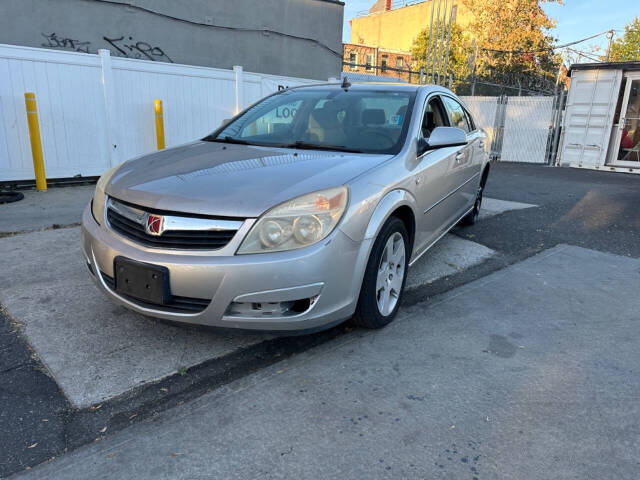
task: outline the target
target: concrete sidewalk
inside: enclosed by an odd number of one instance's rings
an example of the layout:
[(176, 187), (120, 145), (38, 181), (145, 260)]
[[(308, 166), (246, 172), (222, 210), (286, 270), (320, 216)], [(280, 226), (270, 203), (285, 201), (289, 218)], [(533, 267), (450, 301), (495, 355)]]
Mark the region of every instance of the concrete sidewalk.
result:
[(547, 479), (552, 478), (637, 479), (640, 444), (640, 332), (637, 313), (640, 309), (640, 260), (568, 246), (560, 246), (445, 294), (431, 303), (404, 310), (397, 321), (382, 331), (357, 331), (237, 381), (210, 394), (18, 476), (22, 479), (155, 479), (338, 478)]
[(69, 187), (53, 187), (44, 192), (40, 192), (33, 190), (23, 190), (24, 199), (13, 203), (0, 205), (0, 237), (4, 234), (47, 229), (56, 226), (67, 226), (81, 223), (82, 211), (91, 199), (96, 185), (82, 185)]

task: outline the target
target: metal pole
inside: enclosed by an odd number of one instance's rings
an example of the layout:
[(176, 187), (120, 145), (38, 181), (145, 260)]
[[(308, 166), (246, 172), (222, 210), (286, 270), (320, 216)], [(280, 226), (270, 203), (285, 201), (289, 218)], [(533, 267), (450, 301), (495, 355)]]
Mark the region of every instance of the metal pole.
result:
[(47, 191), (47, 185), (43, 157), (37, 109), (36, 102), (35, 93), (27, 91), (24, 95), (28, 124), (34, 169), (37, 191)]
[(610, 60), (610, 56), (612, 43), (614, 32), (613, 30), (610, 30), (607, 35), (609, 41), (608, 42), (607, 52), (606, 57), (606, 61), (609, 62)]
[(458, 8), (454, 5), (453, 0), (452, 1), (451, 9), (449, 14), (448, 29), (446, 39), (446, 47), (445, 45), (446, 53), (444, 67), (444, 75), (447, 76), (448, 72), (448, 64), (450, 48), (450, 40), (451, 36), (452, 20), (454, 8)]
[(429, 69), (430, 71), (429, 65), (431, 53), (432, 43), (433, 20), (434, 16), (435, 4), (434, 5), (435, 0), (431, 0), (431, 19), (429, 33), (428, 48), (426, 58), (426, 70), (427, 82), (429, 82)]
[(165, 148), (165, 137), (164, 130), (163, 113), (162, 100), (156, 99), (154, 102), (155, 116), (155, 120), (157, 143), (157, 149), (161, 150)]
[(436, 17), (436, 28), (434, 41), (433, 56), (431, 67), (432, 71), (431, 72), (431, 80), (433, 84), (436, 84), (437, 82), (435, 78), (436, 58), (437, 49), (438, 45), (438, 27), (439, 23), (441, 2), (443, 0), (438, 0), (438, 8)]
[(560, 97), (558, 108), (557, 127), (554, 135), (552, 146), (551, 157), (549, 163), (551, 165), (555, 165), (557, 158), (560, 135), (560, 132), (562, 128), (563, 119), (562, 112), (563, 114), (564, 101), (566, 93), (565, 88), (561, 88)]
[(444, 50), (444, 41), (446, 26), (446, 19), (448, 3), (448, 0), (445, 0), (445, 2), (442, 20), (442, 25), (440, 39), (440, 44), (438, 58), (438, 84), (444, 83), (444, 79), (442, 75), (443, 58)]
[(419, 84), (424, 84), (424, 67), (421, 66), (419, 70)]
[(477, 44), (474, 39), (473, 44), (474, 42), (474, 51), (473, 64), (472, 77), (471, 92), (471, 96), (474, 96), (475, 94), (476, 76), (477, 64), (478, 48)]
[[(442, 28), (440, 28), (440, 33), (438, 37), (438, 41), (439, 47), (438, 45), (437, 68), (437, 82), (439, 86), (441, 83), (441, 70), (443, 57), (442, 59), (443, 50), (444, 34), (446, 24), (445, 22), (448, 0), (445, 0), (442, 21)], [(438, 27), (440, 27), (440, 23), (438, 22)], [(439, 22), (441, 21), (439, 17)]]

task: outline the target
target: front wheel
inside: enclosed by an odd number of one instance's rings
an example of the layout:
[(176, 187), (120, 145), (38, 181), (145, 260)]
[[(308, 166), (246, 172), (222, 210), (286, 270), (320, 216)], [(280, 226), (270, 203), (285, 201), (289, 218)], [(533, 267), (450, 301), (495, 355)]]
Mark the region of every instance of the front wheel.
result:
[(409, 251), (409, 242), (407, 230), (401, 219), (392, 216), (383, 226), (374, 244), (365, 273), (357, 308), (353, 318), (353, 323), (366, 328), (382, 328), (391, 322), (397, 314), (405, 284), (408, 267)]

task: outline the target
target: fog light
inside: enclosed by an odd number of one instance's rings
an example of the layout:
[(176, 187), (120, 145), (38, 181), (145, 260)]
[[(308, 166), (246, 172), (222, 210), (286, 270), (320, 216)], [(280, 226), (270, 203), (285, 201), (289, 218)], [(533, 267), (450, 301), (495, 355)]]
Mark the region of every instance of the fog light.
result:
[(288, 316), (298, 315), (307, 311), (314, 304), (318, 297), (314, 297), (292, 301), (276, 302), (232, 302), (227, 309), (226, 316), (259, 317)]

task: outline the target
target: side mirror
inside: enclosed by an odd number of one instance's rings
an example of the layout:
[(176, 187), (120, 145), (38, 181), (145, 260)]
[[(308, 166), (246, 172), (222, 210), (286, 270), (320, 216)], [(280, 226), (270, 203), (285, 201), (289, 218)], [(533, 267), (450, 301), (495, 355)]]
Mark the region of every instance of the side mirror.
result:
[(231, 120), (230, 118), (225, 118), (227, 119), (223, 119), (221, 123), (221, 127), (223, 127), (228, 124)]
[(426, 151), (439, 148), (459, 146), (463, 146), (467, 144), (466, 132), (458, 127), (436, 127), (433, 131), (428, 139), (419, 138), (417, 147), (418, 155), (420, 155)]

